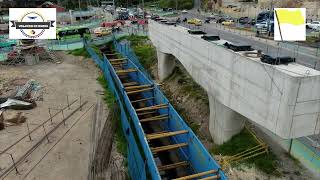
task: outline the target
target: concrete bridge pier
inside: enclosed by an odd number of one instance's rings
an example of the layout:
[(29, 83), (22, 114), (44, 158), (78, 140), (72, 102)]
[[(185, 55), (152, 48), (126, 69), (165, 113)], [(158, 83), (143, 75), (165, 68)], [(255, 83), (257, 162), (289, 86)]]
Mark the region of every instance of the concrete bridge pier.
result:
[(162, 81), (168, 77), (173, 72), (175, 65), (175, 61), (174, 57), (170, 54), (164, 53), (159, 50), (157, 50), (158, 66), (158, 77), (160, 81)]
[(245, 120), (246, 118), (238, 113), (229, 108), (221, 103), (213, 96), (209, 94), (208, 93), (209, 99), (210, 113), (209, 126), (209, 130), (215, 144), (222, 144), (230, 139), (233, 135), (237, 134), (241, 131), (244, 126)]

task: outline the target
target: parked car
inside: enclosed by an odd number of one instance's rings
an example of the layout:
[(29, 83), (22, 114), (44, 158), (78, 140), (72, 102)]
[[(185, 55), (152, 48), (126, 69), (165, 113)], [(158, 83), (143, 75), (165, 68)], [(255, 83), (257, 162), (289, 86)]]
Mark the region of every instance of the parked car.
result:
[(224, 21), (223, 20), (222, 25), (229, 26), (234, 24), (234, 20), (229, 19), (229, 20)]
[(151, 16), (152, 21), (153, 20), (157, 20), (155, 19), (160, 18), (158, 17), (160, 16), (155, 14)]
[(210, 18), (206, 18), (204, 22), (204, 23), (208, 23), (209, 24), (211, 19)]
[(227, 20), (226, 18), (221, 18), (217, 19), (216, 23), (221, 23)]
[(193, 24), (199, 26), (203, 25), (202, 24), (202, 21), (201, 20), (196, 18), (194, 18), (187, 20), (188, 25), (189, 24)]
[(306, 24), (306, 27), (312, 29), (316, 30), (320, 30), (320, 21), (312, 21), (314, 22), (310, 22)]
[(94, 34), (98, 37), (109, 35), (112, 33), (112, 29), (110, 28), (103, 27), (99, 27), (95, 29), (94, 30)]
[(187, 14), (189, 12), (186, 10), (182, 10), (181, 13), (183, 14)]
[(240, 24), (247, 24), (251, 19), (248, 17), (240, 17), (242, 18), (238, 18), (240, 19), (238, 20)]
[(256, 23), (255, 26), (256, 29), (260, 29), (267, 28), (268, 24), (265, 20), (264, 22)]

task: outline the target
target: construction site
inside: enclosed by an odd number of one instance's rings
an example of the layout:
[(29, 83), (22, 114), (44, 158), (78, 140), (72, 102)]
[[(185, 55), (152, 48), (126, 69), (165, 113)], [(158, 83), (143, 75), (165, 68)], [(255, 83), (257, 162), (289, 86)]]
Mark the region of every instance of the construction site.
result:
[[(247, 20), (261, 13), (242, 11), (245, 7), (241, 1), (202, 1), (194, 0), (190, 9), (187, 2), (173, 3), (162, 1), (129, 2), (97, 1), (55, 1), (49, 2), (35, 1), (25, 2), (1, 1), (0, 36), (0, 180), (63, 179), (114, 180), (174, 179), (179, 180), (195, 179), (246, 180), (270, 179), (275, 180), (315, 180), (320, 178), (320, 49), (317, 38), (311, 46), (308, 39), (318, 37), (318, 29), (311, 24), (306, 34), (307, 42), (275, 42), (268, 36), (256, 36), (256, 25), (243, 28), (239, 25), (242, 14), (249, 14)], [(56, 8), (56, 39), (9, 39), (9, 30), (11, 23), (8, 12), (12, 7), (37, 8)], [(257, 1), (254, 8), (259, 8), (271, 2)], [(319, 20), (313, 15), (307, 13), (306, 18)], [(233, 10), (241, 6), (241, 15)], [(247, 7), (255, 2), (245, 2)], [(299, 7), (311, 2), (299, 3)], [(238, 24), (225, 25), (232, 21)], [(233, 21), (234, 14), (238, 19)]]

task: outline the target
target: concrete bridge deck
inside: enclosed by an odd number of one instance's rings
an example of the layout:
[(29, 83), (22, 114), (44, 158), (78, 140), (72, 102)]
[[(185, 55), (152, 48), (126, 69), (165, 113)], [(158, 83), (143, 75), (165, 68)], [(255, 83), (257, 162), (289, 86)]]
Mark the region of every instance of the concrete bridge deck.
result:
[(151, 40), (157, 49), (158, 57), (158, 69), (160, 79), (165, 79), (173, 71), (175, 64), (175, 59), (170, 56), (174, 56), (185, 68), (198, 84), (199, 84), (207, 91), (210, 104), (210, 131), (216, 143), (222, 143), (230, 138), (235, 134), (240, 131), (243, 126), (244, 121), (248, 119), (264, 127), (282, 138), (287, 139), (301, 137), (319, 133), (320, 129), (320, 72), (316, 70), (294, 63), (287, 65), (271, 65), (261, 62), (259, 58), (251, 58), (247, 57), (241, 52), (235, 52), (226, 48), (222, 45), (224, 41), (210, 42), (203, 40), (200, 35), (192, 35), (188, 33), (188, 29), (180, 26), (168, 26), (154, 21), (150, 21), (149, 26), (149, 35)]

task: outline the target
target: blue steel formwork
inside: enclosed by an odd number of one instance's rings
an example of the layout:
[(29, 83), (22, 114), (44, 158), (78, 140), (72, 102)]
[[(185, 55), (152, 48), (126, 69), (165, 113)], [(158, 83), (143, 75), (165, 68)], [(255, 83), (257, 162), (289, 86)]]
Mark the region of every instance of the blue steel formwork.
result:
[[(191, 174), (195, 174), (214, 170), (219, 179), (227, 179), (227, 178), (217, 163), (211, 156), (191, 129), (187, 125), (169, 102), (160, 89), (151, 79), (141, 65), (131, 49), (125, 44), (120, 44), (114, 41), (116, 48), (121, 55), (127, 58), (127, 63), (124, 65), (124, 69), (135, 69), (138, 71), (128, 74), (132, 80), (133, 79), (141, 85), (150, 85), (153, 89), (141, 93), (142, 97), (145, 98), (154, 97), (146, 101), (149, 106), (156, 105), (165, 104), (166, 108), (157, 110), (160, 115), (168, 114), (168, 120), (161, 122), (162, 128), (168, 132), (181, 131), (185, 130), (187, 133), (180, 134), (175, 136), (169, 137), (171, 142), (177, 143), (187, 143), (187, 146), (178, 148), (179, 159), (188, 162), (192, 170)], [(147, 140), (148, 136), (145, 134), (135, 108), (133, 106), (126, 91), (124, 86), (119, 78), (115, 69), (105, 55), (100, 59), (98, 55), (88, 46), (85, 47), (93, 59), (103, 72), (105, 79), (108, 80), (109, 87), (114, 94), (121, 109), (121, 116), (122, 128), (127, 140), (128, 146), (128, 166), (130, 177), (135, 180), (146, 179), (161, 179), (159, 171), (152, 152)], [(201, 178), (212, 177), (212, 173), (201, 176)]]

